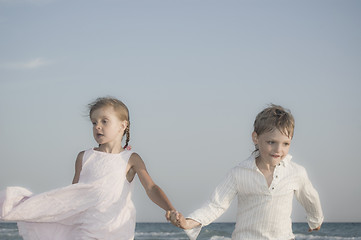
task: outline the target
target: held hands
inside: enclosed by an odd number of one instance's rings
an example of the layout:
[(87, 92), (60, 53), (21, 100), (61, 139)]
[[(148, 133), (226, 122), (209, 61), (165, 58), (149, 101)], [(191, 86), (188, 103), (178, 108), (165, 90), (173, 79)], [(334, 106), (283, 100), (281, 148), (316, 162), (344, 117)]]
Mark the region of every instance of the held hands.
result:
[(187, 222), (183, 215), (179, 212), (175, 210), (171, 210), (173, 211), (167, 211), (166, 216), (167, 220), (171, 222), (174, 226), (184, 229), (186, 229)]

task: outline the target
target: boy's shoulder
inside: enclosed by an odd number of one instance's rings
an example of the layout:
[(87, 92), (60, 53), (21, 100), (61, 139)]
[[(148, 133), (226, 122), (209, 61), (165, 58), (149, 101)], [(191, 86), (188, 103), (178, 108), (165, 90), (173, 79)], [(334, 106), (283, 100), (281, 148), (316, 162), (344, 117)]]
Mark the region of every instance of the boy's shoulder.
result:
[(255, 161), (255, 157), (253, 153), (251, 156), (244, 160), (240, 162), (235, 166), (234, 165), (233, 170), (252, 169), (250, 170), (255, 169), (257, 168)]
[(296, 169), (301, 171), (305, 171), (305, 167), (304, 167), (300, 164), (299, 163), (294, 161), (291, 155), (288, 154), (289, 157), (286, 159), (285, 164), (286, 164), (291, 168)]
[(293, 161), (292, 156), (291, 157), (285, 164), (286, 164), (285, 167), (287, 168), (287, 172), (291, 175), (300, 177), (301, 179), (308, 178), (306, 168), (297, 162)]

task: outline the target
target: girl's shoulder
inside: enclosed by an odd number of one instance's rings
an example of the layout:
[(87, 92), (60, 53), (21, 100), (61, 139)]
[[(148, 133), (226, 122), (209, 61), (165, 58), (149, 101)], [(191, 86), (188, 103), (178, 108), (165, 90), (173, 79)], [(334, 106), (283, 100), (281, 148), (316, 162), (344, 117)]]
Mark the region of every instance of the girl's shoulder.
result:
[(76, 159), (76, 166), (80, 167), (81, 168), (89, 157), (94, 151), (94, 148), (89, 148), (91, 149), (84, 150), (79, 152)]
[(84, 157), (85, 151), (82, 151), (78, 153), (76, 160), (76, 165), (80, 164), (81, 166), (82, 162), (82, 161)]
[(143, 161), (139, 154), (133, 151), (127, 151), (129, 155), (129, 161), (134, 161), (132, 162), (137, 161)]
[(144, 166), (145, 168), (145, 163), (139, 154), (135, 152), (130, 152), (129, 161), (128, 159), (128, 164), (132, 166), (137, 166), (139, 167)]

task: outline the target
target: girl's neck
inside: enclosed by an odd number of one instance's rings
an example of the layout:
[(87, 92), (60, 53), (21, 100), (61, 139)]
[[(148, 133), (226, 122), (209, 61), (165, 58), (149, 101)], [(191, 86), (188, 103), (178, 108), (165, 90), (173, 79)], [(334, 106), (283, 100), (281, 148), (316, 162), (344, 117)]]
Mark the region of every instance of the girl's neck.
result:
[(95, 148), (95, 150), (103, 152), (116, 154), (121, 152), (124, 151), (124, 150), (121, 145), (122, 144), (109, 144), (105, 143), (107, 144), (102, 144), (97, 148)]

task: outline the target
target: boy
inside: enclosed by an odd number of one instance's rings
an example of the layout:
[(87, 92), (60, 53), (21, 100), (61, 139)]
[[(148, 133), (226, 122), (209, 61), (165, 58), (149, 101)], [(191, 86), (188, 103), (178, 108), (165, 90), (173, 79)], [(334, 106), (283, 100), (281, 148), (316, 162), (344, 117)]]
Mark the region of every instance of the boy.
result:
[(306, 210), (309, 231), (319, 230), (324, 219), (318, 194), (309, 180), (305, 168), (291, 161), (292, 156), (288, 154), (294, 130), (294, 119), (290, 112), (278, 105), (272, 105), (259, 113), (255, 119), (252, 139), (256, 149), (250, 157), (232, 169), (215, 190), (211, 197), (204, 206), (193, 212), (186, 220), (180, 212), (170, 212), (172, 224), (184, 229), (191, 240), (195, 240), (203, 227), (211, 223), (226, 211), (236, 195), (238, 199), (236, 226), (231, 240), (260, 239), (271, 240), (269, 239), (286, 240), (293, 239), (291, 215), (293, 194)]

